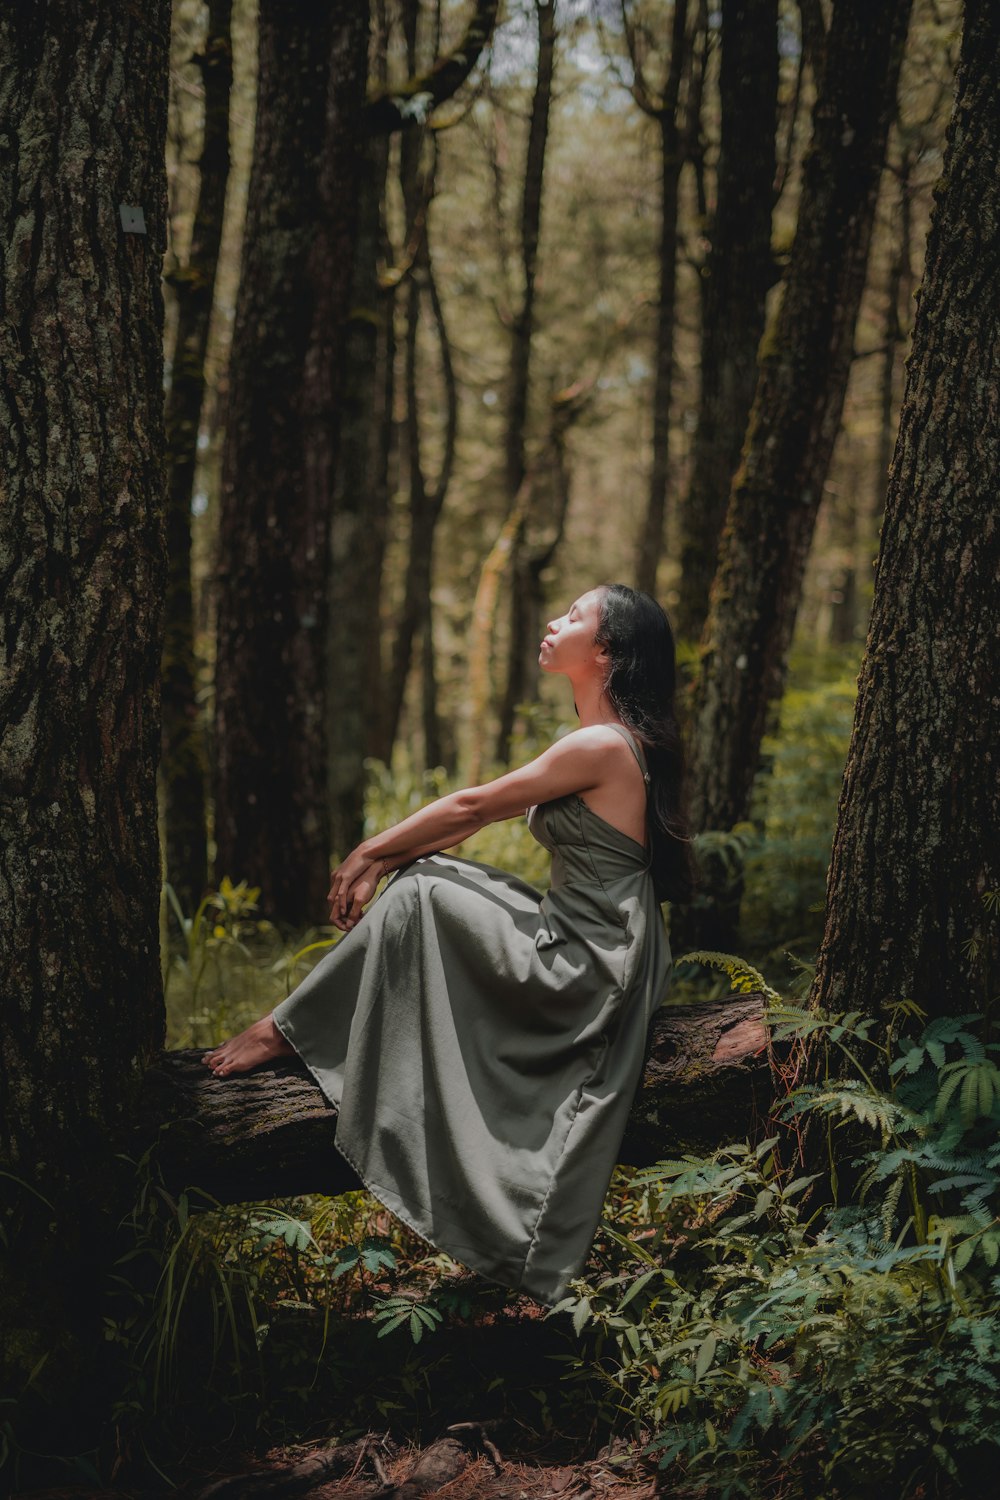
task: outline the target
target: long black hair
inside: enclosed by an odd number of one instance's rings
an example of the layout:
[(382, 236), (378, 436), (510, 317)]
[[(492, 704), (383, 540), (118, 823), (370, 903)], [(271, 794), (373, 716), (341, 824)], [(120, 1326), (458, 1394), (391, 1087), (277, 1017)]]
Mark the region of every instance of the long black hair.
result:
[(649, 594), (615, 583), (602, 585), (601, 616), (595, 640), (608, 651), (610, 665), (604, 691), (623, 724), (641, 740), (649, 769), (648, 804), (652, 875), (658, 901), (689, 902), (697, 879), (684, 807), (684, 771), (681, 735), (675, 713), (676, 667), (674, 637), (665, 611)]

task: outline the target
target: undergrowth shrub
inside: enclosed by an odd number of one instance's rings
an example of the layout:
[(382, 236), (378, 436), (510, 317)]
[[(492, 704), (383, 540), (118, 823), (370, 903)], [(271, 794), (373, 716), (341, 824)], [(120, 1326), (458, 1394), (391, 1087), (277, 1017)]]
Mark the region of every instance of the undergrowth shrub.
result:
[[(899, 1012), (885, 1025), (857, 1015), (824, 1016), (783, 1006), (771, 1016), (778, 1039), (819, 1040), (855, 1061), (853, 1075), (793, 1089), (780, 1112), (781, 1123), (868, 1136), (855, 1164), (856, 1193), (831, 1209), (827, 1174), (795, 1172), (784, 1133), (632, 1174), (604, 1231), (606, 1274), (581, 1278), (560, 1306), (586, 1343), (569, 1361), (570, 1376), (594, 1391), (651, 1457), (698, 1493), (725, 1496), (917, 1497), (976, 1494), (1000, 1456), (1000, 1278), (996, 1273), (1000, 1244), (1000, 1073), (994, 1060), (998, 1045), (978, 1036), (971, 1017), (937, 1019), (918, 1037), (892, 1041)], [(888, 1064), (889, 1087), (877, 1088), (872, 1075)]]

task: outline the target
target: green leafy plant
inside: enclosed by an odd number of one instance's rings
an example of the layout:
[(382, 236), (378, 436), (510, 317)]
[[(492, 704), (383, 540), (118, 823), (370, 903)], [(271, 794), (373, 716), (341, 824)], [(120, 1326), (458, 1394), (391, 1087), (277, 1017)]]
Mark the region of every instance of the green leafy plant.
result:
[(983, 1044), (972, 1016), (935, 1020), (915, 1039), (897, 1033), (915, 1009), (903, 1003), (886, 1018), (826, 1016), (779, 1006), (771, 1015), (778, 1035), (807, 1034), (841, 1064), (823, 1083), (793, 1089), (781, 1113), (788, 1119), (815, 1117), (867, 1133), (873, 1144), (859, 1154), (854, 1198), (834, 1209), (811, 1207), (818, 1178), (782, 1162), (782, 1136), (671, 1162), (631, 1175), (614, 1200), (618, 1217), (601, 1228), (606, 1275), (580, 1279), (556, 1312), (569, 1313), (582, 1347), (566, 1361), (571, 1377), (592, 1388), (597, 1375), (605, 1407), (664, 1468), (707, 1495), (854, 1496), (878, 1493), (907, 1497), (968, 1493), (997, 1460), (1000, 1414), (994, 1395), (1000, 1372), (1000, 1232), (1000, 1106), (989, 1043)]

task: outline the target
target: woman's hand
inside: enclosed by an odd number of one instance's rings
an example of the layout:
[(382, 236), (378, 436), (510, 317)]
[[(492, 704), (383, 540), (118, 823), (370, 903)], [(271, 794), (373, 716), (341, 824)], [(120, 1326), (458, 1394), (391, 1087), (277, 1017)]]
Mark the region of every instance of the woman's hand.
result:
[(373, 861), (356, 849), (333, 871), (328, 897), (331, 923), (346, 932), (359, 920), (364, 906), (371, 900), (382, 873), (381, 862)]
[(373, 866), (356, 880), (347, 893), (346, 914), (342, 917), (334, 919), (334, 924), (347, 931), (354, 927), (364, 914), (364, 908), (372, 899), (381, 877), (379, 867)]

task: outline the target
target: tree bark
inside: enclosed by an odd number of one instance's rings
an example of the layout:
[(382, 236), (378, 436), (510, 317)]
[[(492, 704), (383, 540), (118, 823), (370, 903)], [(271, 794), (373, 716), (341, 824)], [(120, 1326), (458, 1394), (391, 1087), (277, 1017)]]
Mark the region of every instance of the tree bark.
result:
[(169, 30), (169, 4), (79, 6), (55, 1), (45, 6), (5, 6), (0, 14), (0, 117), (6, 157), (0, 176), (0, 236), (7, 250), (0, 280), (0, 418), (7, 494), (0, 510), (0, 601), (2, 605), (0, 796), (0, 1173), (3, 1183), (0, 1217), (0, 1391), (23, 1398), (19, 1414), (5, 1407), (19, 1440), (49, 1453), (80, 1440), (103, 1398), (93, 1379), (102, 1344), (97, 1296), (130, 1186), (119, 1155), (132, 1128), (142, 1072), (164, 1036), (157, 923), (160, 879), (155, 780), (160, 735), (158, 679), (165, 570), (163, 467), (161, 271), (166, 232), (165, 144)]
[(854, 327), (865, 278), (872, 222), (911, 0), (892, 0), (874, 9), (863, 0), (838, 0), (826, 45), (825, 70), (814, 113), (812, 142), (805, 164), (797, 230), (777, 321), (762, 342), (757, 386), (741, 469), (734, 479), (693, 702), (690, 791), (691, 817), (696, 829), (727, 829), (747, 818), (767, 717), (781, 695), (787, 654), (800, 598), (803, 572), (840, 419), (853, 350)]
[(385, 516), (380, 507), (388, 497), (381, 482), (382, 465), (380, 447), (385, 428), (378, 394), (385, 389), (386, 372), (380, 368), (379, 353), (388, 354), (387, 321), (392, 312), (377, 279), (381, 205), (388, 163), (388, 138), (369, 135), (363, 143), (362, 172), (358, 187), (355, 257), (349, 312), (344, 326), (342, 357), (344, 372), (340, 446), (333, 488), (330, 537), (329, 612), (326, 647), (327, 781), (332, 851), (341, 859), (362, 839), (366, 757), (371, 750), (383, 694), (371, 674), (378, 661), (378, 603), (381, 587)]
[[(405, 210), (407, 245), (412, 247), (412, 264), (406, 285), (406, 330), (404, 344), (404, 383), (406, 398), (406, 471), (408, 479), (410, 532), (403, 600), (394, 634), (381, 755), (388, 764), (396, 739), (417, 636), (422, 638), (422, 719), (424, 723), (425, 765), (435, 765), (439, 744), (433, 674), (433, 615), (431, 595), (435, 535), (451, 477), (457, 432), (458, 392), (443, 309), (436, 285), (429, 241), (430, 207), (434, 192), (436, 151), (428, 167), (423, 167), (424, 131), (409, 131), (400, 142), (400, 182)], [(419, 369), (419, 330), (421, 305), (425, 295), (430, 305), (439, 344), (445, 401), (442, 459), (437, 480), (429, 486), (424, 470)], [(419, 4), (411, 0), (402, 13), (409, 72), (417, 71)]]
[(372, 179), (383, 180), (387, 132), (415, 129), (466, 80), (493, 31), (499, 0), (477, 0), (462, 43), (421, 75), (412, 75), (402, 87), (377, 96), (365, 107), (363, 123), (372, 170), (365, 171), (362, 184), (362, 214), (346, 350), (350, 378), (345, 387), (345, 423), (331, 534), (331, 566), (329, 599), (327, 732), (329, 745), (328, 785), (332, 824), (332, 847), (344, 855), (362, 836), (366, 756), (380, 748), (381, 693), (372, 684), (378, 653), (370, 611), (381, 590), (382, 537), (380, 519), (372, 526), (371, 502), (381, 503), (381, 463), (378, 448), (385, 426), (377, 419), (378, 328), (387, 329), (377, 278), (378, 204)]
[(1000, 886), (1000, 689), (1000, 642), (996, 622), (1000, 545), (995, 486), (1000, 460), (996, 397), (1000, 370), (1000, 307), (996, 294), (1000, 270), (1000, 13), (987, 0), (967, 0), (956, 95), (930, 236), (883, 522), (872, 615), (829, 872), (827, 921), (811, 998), (824, 1007), (860, 1006), (867, 1012), (908, 997), (933, 1016), (990, 1009), (1000, 957), (1000, 929), (983, 898)]
[(204, 84), (204, 128), (198, 199), (187, 264), (170, 278), (178, 306), (166, 416), (167, 520), (168, 575), (162, 672), (162, 752), (160, 777), (164, 806), (166, 876), (184, 909), (193, 910), (205, 889), (208, 873), (206, 807), (207, 760), (200, 709), (197, 704), (191, 565), (191, 510), (205, 382), (205, 364), (229, 172), (229, 103), (232, 80), (231, 0), (209, 0), (207, 33), (200, 61)]
[[(281, 1059), (246, 1074), (219, 1081), (205, 1069), (196, 1050), (164, 1052), (145, 1075), (143, 1142), (159, 1135), (158, 1161), (169, 1188), (197, 1187), (225, 1204), (309, 1192), (333, 1195), (359, 1187), (358, 1179), (334, 1146), (336, 1113), (299, 1059)], [(746, 1132), (754, 1114), (765, 1116), (773, 1098), (762, 995), (749, 994), (687, 1007), (664, 1007), (654, 1018), (647, 1066), (635, 1100), (619, 1158), (624, 1164), (645, 1165), (680, 1151), (709, 1149)]]
[(653, 405), (653, 446), (648, 499), (636, 557), (636, 579), (638, 589), (655, 594), (657, 573), (663, 542), (670, 457), (670, 424), (673, 384), (677, 254), (680, 174), (683, 162), (679, 100), (681, 85), (688, 67), (690, 49), (687, 36), (687, 0), (674, 0), (670, 61), (662, 99), (654, 100), (648, 91), (635, 46), (630, 44), (635, 80), (632, 93), (641, 108), (656, 121), (660, 137), (660, 231), (658, 251), (658, 294)]
[(733, 475), (737, 469), (757, 378), (757, 352), (764, 326), (766, 295), (776, 276), (771, 249), (771, 222), (775, 180), (778, 83), (778, 0), (722, 0), (720, 62), (721, 140), (716, 182), (716, 206), (710, 231), (710, 247), (702, 277), (701, 385), (697, 432), (694, 436), (691, 478), (682, 513), (681, 571), (676, 623), (680, 635), (697, 640), (703, 629)]
[[(512, 323), (505, 432), (505, 480), (510, 514), (513, 510), (526, 475), (526, 440), (530, 387), (531, 352), (535, 325), (535, 293), (545, 162), (556, 55), (556, 0), (536, 0), (538, 59), (525, 162), (520, 224), (520, 249), (523, 279), (523, 296)], [(510, 581), (510, 626), (504, 689), (501, 705), (496, 754), (500, 762), (508, 760), (516, 707), (525, 690), (517, 582), (519, 574), (517, 563), (527, 521), (527, 512), (513, 535)]]
[(329, 8), (301, 0), (261, 0), (257, 124), (234, 340), (221, 498), (216, 685), (216, 875), (250, 879), (261, 888), (261, 907), (269, 916), (296, 922), (322, 917), (329, 880), (330, 826), (327, 813), (326, 666), (327, 591), (331, 545), (330, 519), (340, 414), (343, 330), (351, 291), (367, 59), (368, 7), (364, 0)]
[[(537, 697), (539, 643), (544, 633), (545, 607), (544, 575), (552, 565), (564, 537), (571, 492), (570, 468), (566, 448), (567, 429), (582, 409), (585, 399), (574, 399), (567, 410), (558, 399), (552, 404), (548, 448), (551, 460), (547, 467), (546, 484), (532, 487), (529, 506), (522, 525), (519, 545), (515, 546), (512, 561), (512, 609), (510, 625), (508, 694), (514, 727), (517, 703), (534, 701)], [(544, 507), (539, 507), (537, 496), (543, 490), (548, 497)]]

